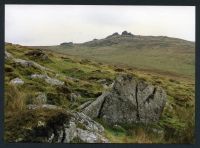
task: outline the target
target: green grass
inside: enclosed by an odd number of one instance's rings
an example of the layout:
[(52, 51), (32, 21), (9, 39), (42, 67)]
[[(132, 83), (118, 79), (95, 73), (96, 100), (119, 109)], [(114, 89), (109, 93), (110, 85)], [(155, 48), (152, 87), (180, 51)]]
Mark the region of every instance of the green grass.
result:
[[(175, 65), (182, 60), (186, 55), (173, 55), (172, 59), (177, 59), (176, 64), (166, 62), (164, 68), (161, 61), (160, 65), (161, 69), (173, 67), (171, 72), (156, 71), (147, 69), (147, 70), (129, 67), (125, 65), (120, 65), (104, 64), (75, 56), (65, 55), (53, 52), (54, 51), (46, 51), (45, 53), (49, 56), (50, 62), (41, 61), (36, 59), (35, 61), (40, 64), (53, 70), (46, 72), (50, 77), (54, 77), (65, 82), (64, 87), (57, 87), (48, 85), (44, 80), (33, 80), (29, 78), (29, 74), (39, 73), (43, 74), (45, 72), (32, 68), (23, 68), (19, 66), (15, 66), (11, 61), (5, 61), (5, 133), (6, 141), (11, 141), (23, 135), (24, 126), (29, 127), (25, 122), (31, 123), (32, 119), (28, 118), (29, 115), (36, 114), (32, 116), (37, 122), (37, 118), (41, 113), (45, 116), (41, 118), (50, 118), (51, 114), (46, 113), (42, 111), (32, 113), (26, 110), (26, 105), (32, 102), (36, 92), (45, 92), (47, 95), (47, 99), (50, 104), (57, 105), (67, 110), (75, 109), (83, 103), (89, 100), (94, 99), (100, 95), (105, 90), (101, 84), (96, 80), (105, 79), (109, 81), (113, 80), (119, 73), (127, 73), (144, 80), (155, 85), (158, 85), (163, 87), (167, 93), (167, 103), (161, 117), (160, 121), (154, 126), (161, 128), (165, 133), (161, 136), (155, 134), (151, 134), (147, 127), (138, 126), (126, 128), (124, 124), (122, 127), (126, 130), (113, 129), (113, 128), (103, 124), (105, 128), (105, 135), (111, 142), (118, 143), (194, 143), (194, 125), (195, 90), (195, 85), (194, 78), (188, 77), (194, 67), (194, 64), (188, 72), (183, 72), (181, 67), (185, 64), (188, 59), (185, 59), (179, 69), (176, 69)], [(29, 59), (30, 58), (23, 55), (31, 49), (26, 47), (13, 45), (6, 45), (6, 50), (13, 54), (14, 57), (25, 59)], [(149, 69), (148, 64), (152, 64), (154, 59), (167, 61), (166, 55), (154, 52), (150, 58), (145, 59), (143, 64), (146, 63)], [(21, 86), (13, 86), (9, 84), (9, 80), (18, 77), (24, 80), (25, 84)], [(124, 53), (131, 62), (131, 57), (135, 56), (139, 63), (143, 61), (142, 56), (146, 56), (151, 53), (146, 50), (142, 55), (138, 56), (137, 54), (128, 56), (128, 52)], [(68, 99), (68, 91), (81, 94), (81, 97), (74, 102), (70, 102)], [(106, 53), (112, 51), (105, 51), (106, 49), (100, 49), (101, 55), (105, 54), (105, 59), (109, 59)], [(113, 60), (115, 56), (121, 58), (121, 62), (125, 61), (121, 52), (118, 56), (113, 54)], [(171, 74), (173, 68), (180, 74)], [(13, 116), (14, 111), (16, 114), (14, 116), (19, 117), (20, 121)], [(94, 49), (86, 49), (90, 51)], [(164, 60), (161, 56), (165, 56)], [(149, 59), (151, 63), (147, 63)], [(168, 58), (171, 56), (169, 53)]]
[[(64, 46), (57, 46), (45, 47), (45, 49), (50, 49), (56, 52), (64, 53), (79, 56), (86, 58), (103, 62), (106, 62), (110, 64), (116, 64), (125, 65), (142, 69), (149, 69), (157, 71), (161, 71), (173, 73), (187, 76), (194, 79), (195, 69), (195, 50), (194, 43), (182, 40), (172, 38), (154, 37), (140, 37), (142, 38), (136, 36), (134, 39), (128, 40), (122, 38), (121, 40), (117, 39), (106, 39), (108, 40), (103, 39), (98, 42), (103, 42), (99, 45), (91, 46), (86, 43), (80, 44), (76, 44), (72, 47)], [(103, 43), (107, 41), (111, 41), (115, 40), (121, 44), (108, 45)]]

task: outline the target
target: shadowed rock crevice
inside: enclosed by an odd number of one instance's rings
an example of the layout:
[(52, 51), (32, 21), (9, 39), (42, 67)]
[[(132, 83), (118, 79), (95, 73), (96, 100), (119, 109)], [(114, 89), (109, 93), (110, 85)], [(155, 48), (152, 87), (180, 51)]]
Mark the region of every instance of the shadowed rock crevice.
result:
[(156, 87), (155, 87), (152, 94), (150, 94), (144, 102), (145, 104), (145, 102), (149, 103), (151, 99), (152, 100), (153, 100), (155, 96), (156, 91)]
[(104, 106), (105, 101), (106, 103), (106, 98), (105, 98), (102, 103), (99, 110), (97, 118), (99, 118), (103, 115), (101, 113)]
[(135, 94), (136, 101), (137, 109), (137, 120), (139, 121), (140, 120), (139, 109), (138, 110), (139, 107), (137, 94), (138, 92), (138, 85), (136, 85)]

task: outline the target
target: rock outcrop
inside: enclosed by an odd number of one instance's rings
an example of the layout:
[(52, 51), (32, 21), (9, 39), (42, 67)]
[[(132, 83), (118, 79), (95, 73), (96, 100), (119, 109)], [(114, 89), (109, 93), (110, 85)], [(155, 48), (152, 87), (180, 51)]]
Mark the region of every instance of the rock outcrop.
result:
[(71, 46), (69, 47), (73, 46), (73, 42), (66, 42), (59, 44), (62, 46)]
[(131, 33), (128, 33), (127, 31), (123, 31), (122, 34), (122, 36), (135, 36)]
[(29, 52), (25, 53), (25, 55), (30, 57), (35, 58), (46, 61), (49, 60), (48, 56), (40, 49), (34, 49), (36, 50), (27, 51)]
[(33, 67), (40, 70), (45, 71), (45, 70), (50, 71), (51, 71), (51, 70), (43, 66), (42, 66), (39, 64), (33, 61), (31, 61), (20, 59), (13, 59), (14, 63), (17, 65), (19, 65), (25, 68), (29, 67)]
[(32, 142), (32, 140), (35, 140), (35, 137), (40, 137), (34, 142), (38, 142), (59, 143), (71, 143), (75, 142), (92, 143), (109, 143), (109, 142), (103, 135), (104, 129), (101, 125), (82, 113), (77, 112), (75, 113), (71, 113), (67, 112), (69, 113), (61, 113), (52, 118), (45, 122), (41, 121), (39, 121), (39, 123), (37, 127), (32, 129), (32, 131), (23, 139), (21, 139), (21, 141), (26, 142)]
[(8, 53), (10, 52), (5, 51), (5, 58), (6, 60), (10, 60), (17, 66), (21, 66), (25, 68), (29, 67), (33, 67), (40, 70), (45, 71), (52, 71), (52, 70), (41, 65), (35, 62), (30, 60), (26, 60), (15, 58), (11, 55), (13, 54)]
[(141, 122), (142, 123), (150, 123), (156, 121), (158, 121), (161, 114), (165, 105), (166, 99), (166, 93), (161, 87), (155, 86), (148, 84), (141, 80), (132, 77), (132, 76), (125, 75), (123, 76), (119, 76), (115, 81), (111, 91), (104, 93), (88, 106), (81, 111), (92, 118), (101, 118), (105, 121), (110, 124), (124, 124), (122, 123), (128, 124)]

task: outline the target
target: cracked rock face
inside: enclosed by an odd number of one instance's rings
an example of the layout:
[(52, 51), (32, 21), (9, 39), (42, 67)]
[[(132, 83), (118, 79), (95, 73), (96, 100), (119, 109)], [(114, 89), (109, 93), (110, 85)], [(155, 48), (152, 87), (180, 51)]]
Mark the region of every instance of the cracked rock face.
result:
[(150, 123), (158, 120), (163, 110), (166, 100), (166, 94), (164, 90), (160, 87), (156, 87), (148, 84), (142, 81), (126, 75), (127, 76), (119, 76), (114, 83), (111, 91), (104, 93), (88, 106), (81, 111), (92, 118), (101, 118), (109, 124), (124, 123), (128, 124), (140, 122), (145, 123)]

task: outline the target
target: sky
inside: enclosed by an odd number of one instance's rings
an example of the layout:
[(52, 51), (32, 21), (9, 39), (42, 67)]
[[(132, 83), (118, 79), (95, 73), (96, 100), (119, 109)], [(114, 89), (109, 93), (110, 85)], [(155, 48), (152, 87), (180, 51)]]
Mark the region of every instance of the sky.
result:
[(74, 5), (5, 5), (5, 41), (17, 44), (26, 45), (56, 45), (65, 42), (81, 43), (95, 39), (100, 39), (112, 34), (112, 33), (116, 32), (120, 33), (125, 30), (133, 34), (138, 35), (167, 36), (179, 38), (191, 41), (195, 41), (195, 6), (116, 6)]

